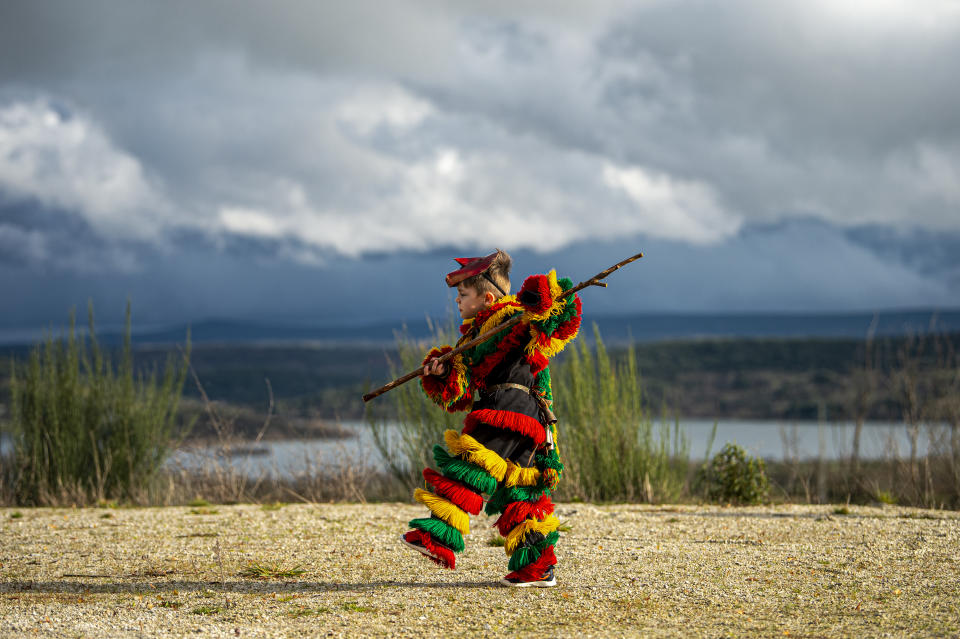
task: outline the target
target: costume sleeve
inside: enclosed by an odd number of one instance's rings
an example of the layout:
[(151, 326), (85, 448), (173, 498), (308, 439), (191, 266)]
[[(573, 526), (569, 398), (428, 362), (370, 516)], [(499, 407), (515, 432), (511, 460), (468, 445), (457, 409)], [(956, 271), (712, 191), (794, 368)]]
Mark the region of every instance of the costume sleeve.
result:
[[(470, 371), (468, 366), (464, 363), (462, 355), (457, 355), (446, 362), (448, 373), (444, 376), (425, 375), (420, 377), (421, 388), (430, 399), (449, 412), (467, 410), (471, 407), (473, 391), (470, 381)], [(431, 360), (453, 350), (451, 346), (443, 346), (439, 348), (433, 348), (426, 356), (423, 361), (424, 367)]]
[[(518, 300), (524, 309), (524, 321), (530, 325), (531, 340), (526, 350), (533, 363), (538, 363), (545, 367), (548, 360), (559, 352), (577, 336), (581, 321), (581, 302), (578, 295), (574, 294), (561, 298), (563, 292), (573, 287), (572, 281), (567, 278), (558, 280), (554, 270), (545, 275), (532, 275), (525, 280), (517, 296)], [(541, 366), (537, 365), (534, 372), (541, 370)]]

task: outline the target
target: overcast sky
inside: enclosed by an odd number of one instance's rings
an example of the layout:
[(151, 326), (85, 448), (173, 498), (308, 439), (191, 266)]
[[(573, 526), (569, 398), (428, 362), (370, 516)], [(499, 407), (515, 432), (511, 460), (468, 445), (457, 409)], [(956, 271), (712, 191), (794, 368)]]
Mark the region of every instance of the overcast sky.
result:
[(0, 297), (8, 327), (55, 320), (89, 296), (112, 305), (130, 295), (148, 319), (163, 321), (221, 314), (263, 315), (270, 300), (281, 313), (316, 313), (321, 295), (355, 296), (355, 313), (373, 313), (369, 292), (388, 270), (409, 288), (411, 306), (447, 304), (440, 279), (452, 255), (488, 253), (495, 246), (518, 252), (518, 267), (598, 270), (620, 257), (613, 250), (646, 249), (662, 287), (638, 274), (631, 281), (644, 295), (597, 302), (604, 308), (679, 310), (826, 309), (960, 305), (960, 64), (960, 0), (908, 0), (485, 2), (174, 2), (21, 1), (0, 3)]

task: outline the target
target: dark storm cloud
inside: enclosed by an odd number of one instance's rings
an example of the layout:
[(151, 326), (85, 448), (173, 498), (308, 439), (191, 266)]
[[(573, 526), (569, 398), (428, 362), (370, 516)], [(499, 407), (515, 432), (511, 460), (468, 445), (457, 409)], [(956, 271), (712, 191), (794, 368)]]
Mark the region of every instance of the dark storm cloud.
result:
[[(935, 269), (911, 260), (907, 248), (886, 266), (875, 261), (882, 248), (870, 233), (847, 235), (833, 227), (921, 227), (920, 234), (960, 228), (960, 14), (947, 0), (674, 2), (275, 2), (5, 2), (0, 9), (0, 199), (0, 259), (10, 268), (99, 273), (120, 270), (119, 279), (78, 280), (67, 286), (164, 291), (184, 313), (205, 312), (223, 297), (225, 311), (245, 313), (272, 289), (268, 279), (256, 295), (233, 297), (231, 268), (253, 283), (259, 270), (305, 283), (321, 272), (361, 285), (369, 255), (418, 275), (417, 254), (430, 265), (440, 248), (469, 253), (495, 246), (560, 260), (564, 248), (605, 253), (611, 243), (638, 236), (667, 248), (678, 298), (657, 297), (659, 307), (795, 307), (785, 289), (761, 276), (773, 265), (797, 291), (797, 304), (871, 305), (888, 295), (892, 305), (938, 301), (956, 290), (956, 259), (947, 248)], [(743, 285), (716, 284), (695, 303), (678, 292), (699, 282), (695, 268), (703, 259), (722, 265)], [(850, 277), (832, 278), (800, 260), (779, 261), (791, 242), (785, 232), (819, 252), (847, 252), (824, 260)], [(789, 221), (814, 217), (827, 222), (823, 233)], [(783, 233), (756, 234), (757, 223), (785, 223)], [(726, 260), (731, 247), (755, 256)], [(292, 308), (307, 308), (291, 296), (280, 301)]]

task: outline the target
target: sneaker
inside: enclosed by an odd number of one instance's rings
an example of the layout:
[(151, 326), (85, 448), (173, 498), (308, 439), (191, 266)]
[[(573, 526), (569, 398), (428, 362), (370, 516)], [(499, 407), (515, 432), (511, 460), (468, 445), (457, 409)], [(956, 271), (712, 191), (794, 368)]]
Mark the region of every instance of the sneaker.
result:
[(416, 550), (440, 566), (454, 570), (456, 561), (455, 555), (451, 550), (440, 544), (432, 541), (429, 536), (419, 531), (412, 530), (401, 536), (401, 541), (406, 545)]
[(515, 587), (519, 588), (532, 587), (546, 588), (556, 586), (556, 579), (553, 565), (544, 572), (539, 580), (531, 581), (523, 581), (519, 578), (515, 577), (510, 578), (505, 577), (500, 580), (501, 584), (508, 587)]
[(437, 562), (441, 561), (440, 557), (418, 542), (413, 542), (406, 540), (405, 535), (401, 535), (400, 538), (403, 543)]

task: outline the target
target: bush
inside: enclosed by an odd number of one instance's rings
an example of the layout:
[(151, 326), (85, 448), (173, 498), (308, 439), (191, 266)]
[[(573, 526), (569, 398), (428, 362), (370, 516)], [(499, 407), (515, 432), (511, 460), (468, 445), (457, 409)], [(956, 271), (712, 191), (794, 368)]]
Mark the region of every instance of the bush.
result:
[(142, 501), (172, 449), (177, 433), (177, 410), (188, 367), (189, 333), (182, 363), (169, 356), (161, 379), (155, 373), (134, 375), (131, 341), (130, 306), (128, 301), (122, 348), (116, 366), (98, 343), (95, 335), (92, 303), (89, 307), (89, 348), (83, 336), (76, 337), (74, 312), (70, 314), (69, 330), (66, 340), (49, 337), (34, 347), (23, 372), (11, 361), (11, 418), (8, 427), (13, 446), (12, 480), (16, 501), (23, 504), (89, 503), (110, 498)]
[(751, 457), (738, 444), (728, 443), (710, 461), (703, 466), (698, 474), (698, 484), (705, 492), (708, 499), (716, 501), (744, 504), (755, 504), (765, 499), (768, 489), (768, 482), (763, 459)]
[(566, 469), (559, 489), (561, 498), (595, 501), (668, 501), (678, 498), (684, 490), (688, 469), (689, 446), (677, 423), (672, 427), (664, 420), (656, 427), (648, 408), (633, 346), (627, 348), (618, 362), (612, 362), (598, 330), (594, 325), (594, 349), (582, 336), (551, 365), (555, 402), (554, 409), (558, 418), (558, 449)]
[[(371, 430), (375, 446), (385, 460), (392, 474), (410, 489), (423, 485), (422, 468), (434, 465), (432, 450), (434, 445), (443, 442), (443, 432), (448, 429), (461, 430), (464, 413), (448, 413), (434, 403), (421, 390), (418, 378), (392, 390), (377, 403), (366, 405), (366, 420)], [(459, 336), (452, 320), (445, 326), (430, 323), (432, 337), (428, 340), (413, 340), (405, 330), (395, 335), (398, 361), (388, 361), (391, 377), (396, 378), (421, 366), (424, 355), (435, 344), (454, 344)]]

